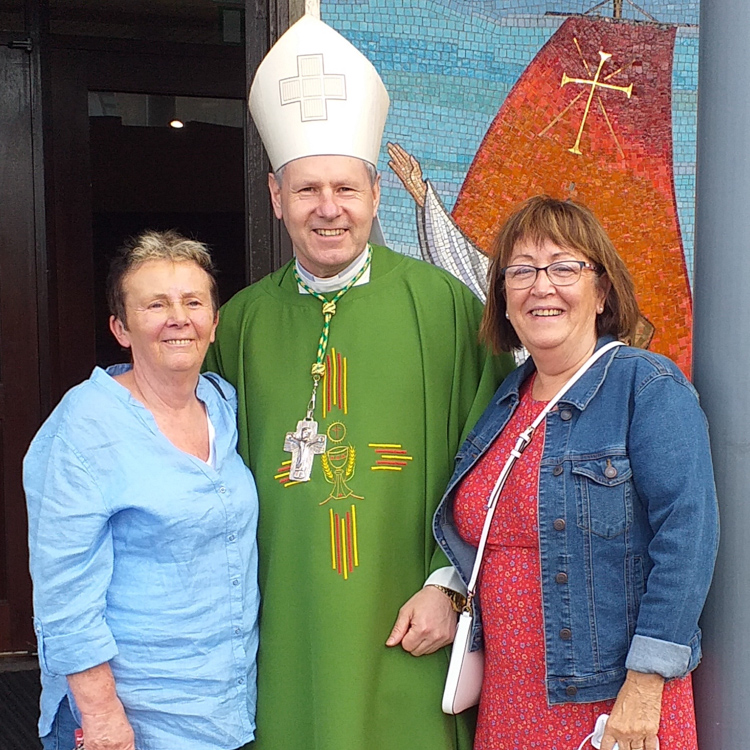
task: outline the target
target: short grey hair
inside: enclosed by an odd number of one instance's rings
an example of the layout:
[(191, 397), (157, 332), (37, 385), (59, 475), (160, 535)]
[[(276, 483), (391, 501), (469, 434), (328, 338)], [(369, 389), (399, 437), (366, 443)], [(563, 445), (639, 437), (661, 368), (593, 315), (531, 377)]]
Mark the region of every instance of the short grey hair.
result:
[(110, 265), (106, 289), (107, 301), (111, 314), (127, 328), (126, 317), (124, 283), (126, 276), (146, 262), (153, 260), (167, 260), (173, 262), (192, 262), (199, 266), (209, 277), (211, 298), (214, 313), (218, 312), (219, 304), (218, 285), (216, 279), (216, 270), (207, 246), (200, 242), (186, 238), (174, 230), (162, 231), (153, 231), (149, 230), (127, 241), (117, 252)]
[[(371, 187), (374, 187), (378, 176), (377, 168), (373, 164), (363, 159), (359, 159), (364, 165), (367, 171)], [(279, 188), (282, 184), (284, 171), (287, 165), (285, 164), (272, 173)]]

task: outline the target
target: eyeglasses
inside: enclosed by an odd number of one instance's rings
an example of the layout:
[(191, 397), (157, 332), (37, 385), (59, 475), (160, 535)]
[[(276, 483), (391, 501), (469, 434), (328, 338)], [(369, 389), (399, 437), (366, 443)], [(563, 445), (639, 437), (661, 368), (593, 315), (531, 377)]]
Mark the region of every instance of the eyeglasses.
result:
[(523, 290), (533, 286), (540, 271), (545, 271), (550, 282), (556, 286), (569, 286), (574, 284), (579, 280), (584, 269), (600, 272), (600, 267), (587, 262), (575, 260), (557, 261), (545, 267), (537, 267), (530, 265), (510, 265), (501, 269), (501, 273), (504, 279), (507, 288), (515, 290)]

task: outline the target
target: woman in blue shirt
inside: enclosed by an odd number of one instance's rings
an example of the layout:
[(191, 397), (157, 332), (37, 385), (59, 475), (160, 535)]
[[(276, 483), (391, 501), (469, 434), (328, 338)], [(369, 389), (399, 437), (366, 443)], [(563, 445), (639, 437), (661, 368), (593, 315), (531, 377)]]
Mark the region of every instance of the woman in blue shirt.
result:
[[(474, 750), (516, 747), (577, 748), (592, 730), (599, 714), (608, 714), (601, 750), (657, 750), (657, 731), (663, 750), (697, 750), (690, 675), (700, 659), (699, 618), (711, 579), (718, 537), (717, 509), (706, 421), (693, 388), (676, 366), (663, 356), (621, 345), (603, 354), (548, 413), (512, 470), (498, 502), (485, 551), (479, 589), (486, 664)], [(524, 203), (509, 219), (496, 239), (482, 333), (498, 351), (525, 346), (531, 358), (506, 379), (458, 453), (455, 471), (434, 520), (437, 539), (467, 583), (472, 568), (489, 494), (517, 438), (596, 349), (617, 338), (632, 339), (639, 317), (632, 281), (621, 258), (592, 212), (576, 203), (538, 196)]]
[(75, 726), (82, 726), (87, 750), (235, 750), (254, 739), (258, 605), (256, 532), (257, 496), (253, 478), (236, 451), (236, 395), (233, 387), (214, 374), (198, 374), (218, 321), (218, 297), (211, 259), (204, 246), (172, 232), (146, 232), (122, 250), (111, 266), (108, 287), (111, 331), (122, 346), (131, 350), (132, 364), (94, 370), (90, 378), (67, 393), (34, 438), (23, 465), (29, 517), (30, 567), (34, 585), (34, 612), (43, 687), (39, 728), (45, 750), (71, 750)]

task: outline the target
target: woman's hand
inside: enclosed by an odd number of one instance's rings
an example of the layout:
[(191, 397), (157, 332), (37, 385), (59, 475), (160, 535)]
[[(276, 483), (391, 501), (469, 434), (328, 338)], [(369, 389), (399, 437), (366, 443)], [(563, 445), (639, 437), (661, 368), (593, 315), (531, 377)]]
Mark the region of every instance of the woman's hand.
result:
[(619, 692), (605, 729), (600, 750), (612, 750), (616, 741), (620, 750), (658, 750), (657, 732), (659, 728), (664, 680), (660, 675), (628, 671), (625, 682)]
[(116, 693), (114, 678), (108, 662), (78, 673), (68, 675), (68, 682), (81, 715), (81, 722), (86, 750), (135, 750), (133, 731), (125, 714), (123, 706)]
[(119, 701), (111, 710), (100, 713), (81, 713), (84, 742), (86, 750), (135, 750), (133, 731), (128, 721), (121, 703)]

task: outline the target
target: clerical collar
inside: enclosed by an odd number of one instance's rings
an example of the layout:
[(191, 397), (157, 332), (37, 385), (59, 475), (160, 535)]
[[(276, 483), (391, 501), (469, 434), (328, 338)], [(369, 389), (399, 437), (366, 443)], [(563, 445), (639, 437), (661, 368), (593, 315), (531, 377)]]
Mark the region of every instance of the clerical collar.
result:
[[(352, 281), (367, 263), (368, 253), (367, 245), (362, 253), (346, 268), (335, 276), (324, 278), (315, 277), (300, 265), (299, 260), (295, 260), (297, 275), (314, 291), (323, 294), (336, 291), (343, 288)], [(371, 266), (368, 265), (361, 277), (352, 286), (357, 286), (369, 283)], [(300, 294), (310, 294), (302, 285), (298, 283), (298, 290)]]

